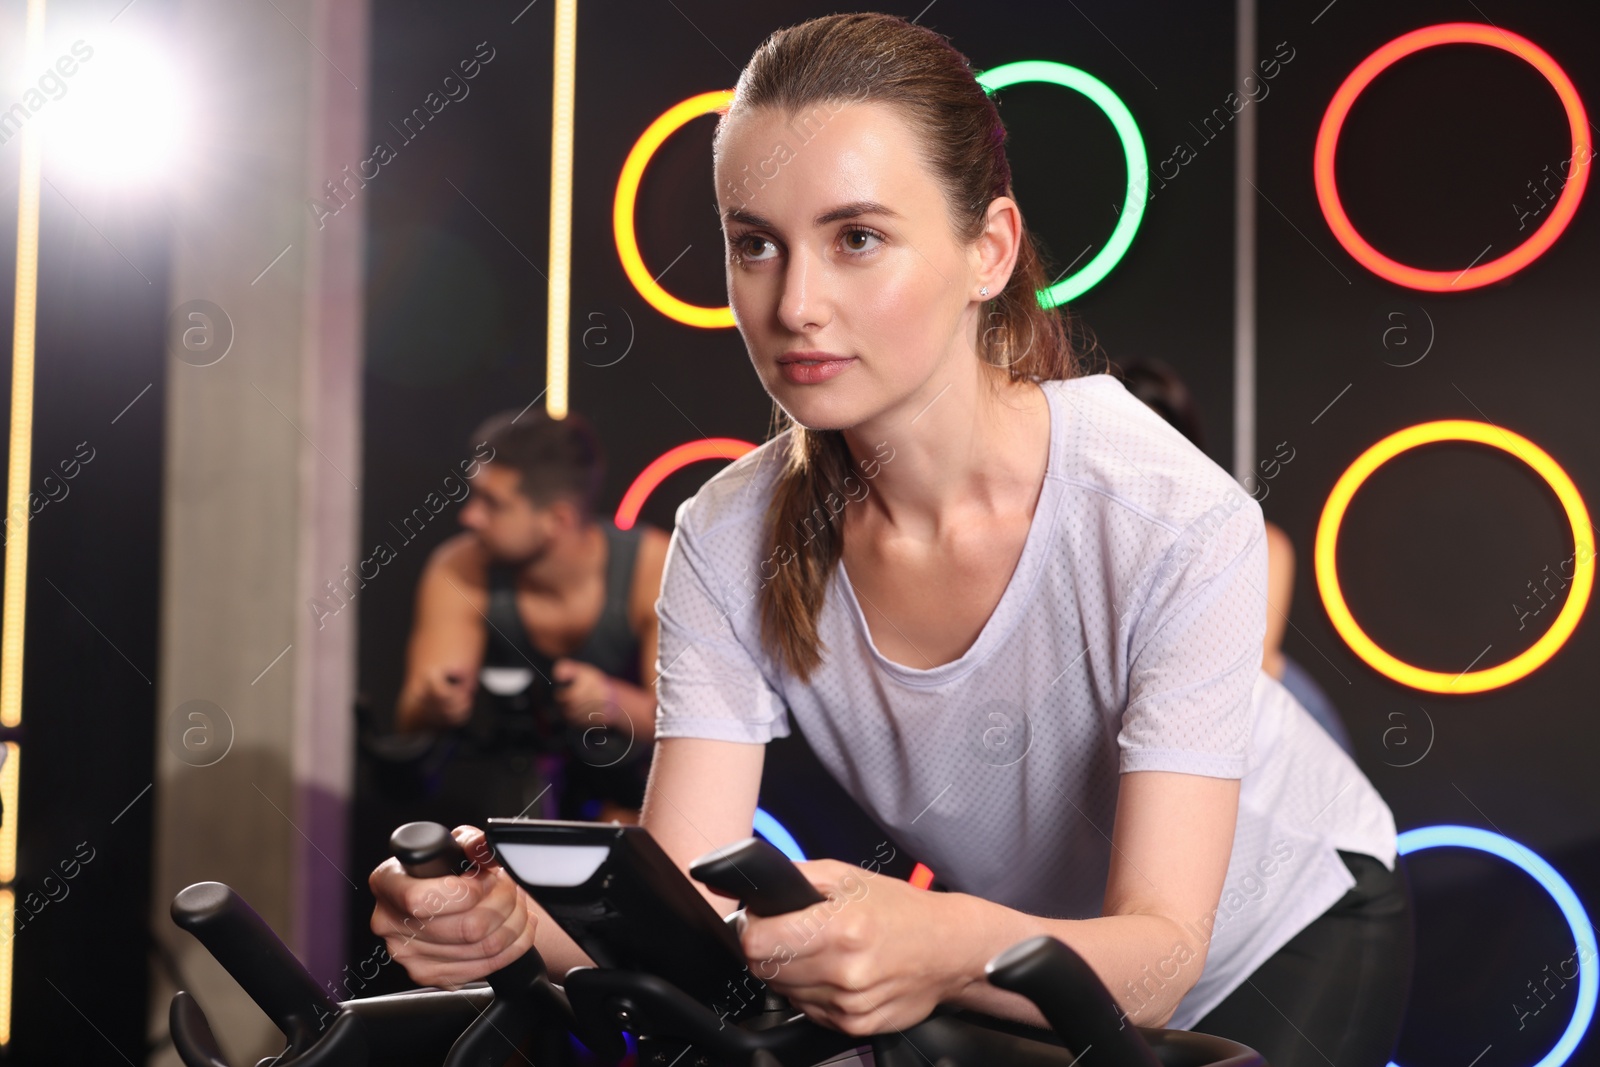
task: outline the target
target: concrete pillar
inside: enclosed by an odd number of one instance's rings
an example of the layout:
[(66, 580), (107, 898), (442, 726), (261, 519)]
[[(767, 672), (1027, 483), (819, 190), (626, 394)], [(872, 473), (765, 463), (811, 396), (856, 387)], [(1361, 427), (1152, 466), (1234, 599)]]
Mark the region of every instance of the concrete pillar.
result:
[[(345, 180), (365, 157), (369, 18), (366, 0), (288, 0), (245, 6), (180, 0), (171, 45), (192, 81), (192, 145), (175, 177), (170, 392), (167, 403), (166, 480), (155, 836), (154, 929), (208, 1013), (230, 1059), (247, 1063), (282, 1048), (276, 1031), (193, 939), (173, 926), (166, 912), (175, 892), (194, 881), (227, 881), (247, 898), (321, 981), (334, 982), (344, 964), (344, 896), (366, 878), (345, 863), (345, 819), (350, 782), (357, 611), (342, 611), (320, 623), (307, 602), (358, 561), (362, 344), (364, 192), (350, 179), (335, 200), (325, 182)], [(173, 983), (158, 971), (153, 982), (152, 1028), (161, 1033)], [(339, 210), (312, 210), (311, 199)], [(156, 1062), (177, 1063), (169, 1049)]]

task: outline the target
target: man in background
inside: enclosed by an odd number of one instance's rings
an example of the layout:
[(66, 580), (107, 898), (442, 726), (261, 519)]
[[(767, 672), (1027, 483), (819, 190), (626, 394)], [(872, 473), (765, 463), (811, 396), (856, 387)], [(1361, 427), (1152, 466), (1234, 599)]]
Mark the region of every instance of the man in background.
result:
[(594, 514), (605, 466), (598, 440), (588, 422), (576, 413), (557, 421), (539, 409), (501, 415), (489, 419), (471, 439), (493, 448), (458, 516), (465, 529), (432, 552), (420, 580), (404, 681), (396, 712), (397, 729), (455, 731), (461, 743), (456, 759), (482, 762), (484, 815), (637, 822), (654, 734), (657, 627), (655, 608), (669, 536), (647, 525), (624, 531)]

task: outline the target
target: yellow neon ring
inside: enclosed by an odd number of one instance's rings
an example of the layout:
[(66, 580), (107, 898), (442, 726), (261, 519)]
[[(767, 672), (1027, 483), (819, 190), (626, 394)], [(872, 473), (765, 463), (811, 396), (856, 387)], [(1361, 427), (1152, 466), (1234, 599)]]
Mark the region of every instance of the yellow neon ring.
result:
[[(1586, 607), (1594, 582), (1594, 549), (1589, 514), (1574, 483), (1552, 457), (1523, 436), (1484, 423), (1470, 420), (1442, 420), (1420, 424), (1395, 432), (1367, 449), (1339, 478), (1327, 500), (1318, 525), (1314, 554), (1316, 582), (1331, 622), (1352, 650), (1379, 673), (1413, 688), (1436, 693), (1470, 693), (1494, 689), (1520, 679), (1544, 664), (1569, 638)], [(1519, 458), (1542, 476), (1560, 500), (1573, 531), (1576, 566), (1570, 595), (1551, 627), (1527, 650), (1499, 665), (1455, 675), (1422, 669), (1402, 661), (1378, 646), (1357, 624), (1342, 595), (1336, 569), (1337, 536), (1345, 513), (1356, 491), (1377, 468), (1403, 452), (1427, 443), (1462, 440), (1497, 447)]]
[(733, 97), (732, 89), (698, 94), (675, 105), (650, 124), (630, 151), (619, 177), (614, 205), (613, 221), (616, 244), (625, 273), (641, 296), (653, 307), (670, 318), (690, 326), (709, 329), (734, 326), (735, 322), (731, 307), (707, 308), (682, 301), (665, 290), (647, 270), (638, 247), (634, 218), (638, 190), (646, 167), (656, 151), (669, 136), (694, 118), (726, 109)]

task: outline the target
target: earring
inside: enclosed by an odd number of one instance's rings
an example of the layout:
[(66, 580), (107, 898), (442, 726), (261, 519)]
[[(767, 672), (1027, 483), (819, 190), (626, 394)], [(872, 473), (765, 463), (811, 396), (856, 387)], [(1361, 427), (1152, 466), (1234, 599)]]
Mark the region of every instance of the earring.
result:
[(983, 286), (985, 287), (980, 288), (980, 296), (986, 298), (988, 297), (989, 291), (988, 286)]

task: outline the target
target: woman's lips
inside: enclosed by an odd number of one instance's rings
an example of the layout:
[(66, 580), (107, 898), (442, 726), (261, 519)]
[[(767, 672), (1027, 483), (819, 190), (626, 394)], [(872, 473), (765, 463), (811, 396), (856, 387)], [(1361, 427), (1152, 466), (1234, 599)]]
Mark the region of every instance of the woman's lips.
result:
[(802, 358), (778, 364), (785, 380), (793, 384), (816, 384), (832, 379), (845, 371), (856, 361), (854, 357), (822, 359), (811, 361)]

